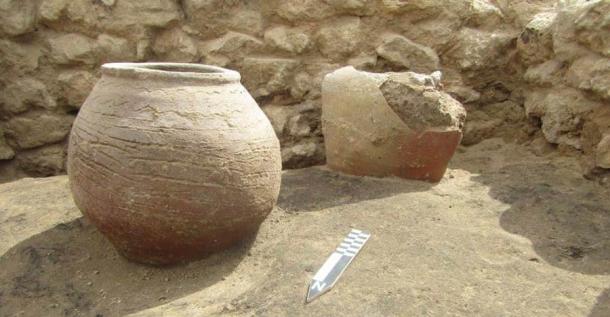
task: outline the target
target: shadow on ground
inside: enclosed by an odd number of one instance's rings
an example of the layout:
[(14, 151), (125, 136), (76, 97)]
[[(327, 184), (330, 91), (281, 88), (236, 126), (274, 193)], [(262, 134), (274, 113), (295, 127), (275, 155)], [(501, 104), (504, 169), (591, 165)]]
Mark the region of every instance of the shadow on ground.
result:
[[(36, 316), (43, 312), (50, 316), (115, 316), (138, 312), (174, 301), (212, 286), (229, 277), (251, 249), (253, 239), (231, 250), (213, 255), (203, 260), (176, 267), (156, 268), (128, 262), (117, 253), (109, 242), (84, 218), (80, 217), (23, 239), (0, 256), (0, 316)], [(414, 191), (424, 191), (435, 185), (422, 182), (409, 182), (357, 177), (339, 174), (320, 167), (308, 168), (307, 173), (296, 171), (285, 171), (282, 180), (283, 184), (278, 206), (285, 211), (311, 211)], [(27, 184), (18, 185), (10, 202), (19, 210), (28, 207), (48, 204), (48, 200), (36, 201), (34, 195), (42, 190), (61, 193), (59, 200), (68, 202), (69, 194), (66, 187), (58, 191), (57, 186), (67, 186), (66, 181), (51, 180), (40, 185), (36, 192), (30, 192), (23, 189)], [(66, 209), (75, 208), (70, 202), (52, 208)], [(38, 222), (36, 218), (24, 220), (23, 226)], [(30, 211), (44, 217), (44, 212), (35, 207)], [(45, 219), (51, 223), (56, 220)]]
[(605, 317), (610, 316), (610, 288), (606, 289), (603, 293), (598, 296), (596, 305), (591, 312), (589, 316), (592, 317)]
[(49, 316), (95, 316), (122, 315), (157, 306), (200, 290), (216, 283), (232, 272), (246, 254), (251, 245), (251, 241), (228, 251), (214, 255), (203, 260), (180, 266), (164, 268), (157, 268), (130, 263), (119, 256), (107, 240), (83, 217), (70, 222), (58, 225), (51, 229), (31, 237), (15, 246), (0, 257), (0, 316), (34, 316), (45, 310)]
[[(548, 161), (538, 163), (515, 159), (511, 156), (502, 158), (492, 155), (486, 157), (484, 152), (472, 151), (483, 155), (476, 157), (465, 157), (452, 163), (452, 167), (463, 169), (479, 174), (471, 180), (488, 186), (490, 197), (510, 205), (509, 209), (503, 212), (499, 220), (501, 227), (511, 233), (526, 237), (532, 242), (534, 250), (542, 258), (531, 261), (542, 261), (564, 270), (593, 275), (610, 275), (610, 191), (596, 183), (585, 179), (580, 174), (580, 170), (557, 166)], [(597, 303), (590, 316), (610, 316), (610, 290), (608, 289), (597, 298)], [(492, 165), (497, 158), (512, 162), (499, 169), (487, 169), (485, 165)]]
[(278, 206), (289, 213), (294, 211), (307, 212), (316, 211), (340, 205), (356, 203), (362, 201), (387, 197), (403, 193), (425, 191), (436, 185), (421, 181), (410, 181), (406, 182), (397, 178), (393, 181), (387, 178), (381, 178), (352, 176), (332, 171), (323, 166), (308, 168), (307, 174), (294, 170), (283, 171), (282, 185), (278, 202)]

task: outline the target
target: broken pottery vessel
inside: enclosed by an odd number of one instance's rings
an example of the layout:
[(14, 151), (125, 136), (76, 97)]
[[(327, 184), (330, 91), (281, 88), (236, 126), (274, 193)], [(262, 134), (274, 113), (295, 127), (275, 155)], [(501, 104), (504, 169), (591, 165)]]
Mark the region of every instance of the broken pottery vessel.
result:
[(71, 131), (68, 154), (68, 173), (73, 197), (78, 207), (114, 245), (119, 252), (130, 260), (151, 264), (170, 264), (199, 258), (211, 252), (222, 250), (256, 233), (260, 224), (272, 209), (278, 197), (281, 177), (281, 163), (279, 143), (270, 122), (240, 82), (240, 74), (234, 71), (206, 65), (170, 63), (114, 63), (102, 65), (102, 78), (98, 81), (79, 112)]
[(322, 82), (322, 125), (325, 141), (327, 164), (330, 168), (343, 172), (356, 175), (385, 176), (393, 175), (404, 178), (436, 182), (443, 177), (448, 163), (460, 142), (466, 111), (458, 101), (438, 89), (441, 73), (437, 72), (427, 75), (410, 72), (396, 73), (372, 73), (359, 71), (350, 66), (339, 69), (327, 75)]

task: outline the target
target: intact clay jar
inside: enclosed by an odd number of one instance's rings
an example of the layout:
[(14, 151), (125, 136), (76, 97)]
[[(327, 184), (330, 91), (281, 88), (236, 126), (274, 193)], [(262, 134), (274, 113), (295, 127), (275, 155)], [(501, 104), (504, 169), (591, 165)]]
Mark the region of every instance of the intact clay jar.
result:
[(278, 197), (281, 177), (281, 162), (279, 142), (268, 119), (240, 82), (240, 74), (234, 71), (206, 65), (170, 63), (113, 63), (102, 65), (102, 76), (82, 106), (71, 131), (68, 154), (68, 174), (75, 203), (83, 213), (114, 245), (118, 251), (130, 260), (157, 265), (188, 261), (228, 247), (255, 234), (260, 224), (272, 209)]
[(440, 90), (440, 71), (429, 75), (410, 72), (394, 73), (371, 73), (357, 70), (352, 67), (344, 67), (325, 76), (322, 85), (322, 125), (325, 142), (327, 165), (332, 169), (351, 174), (383, 177), (390, 176), (434, 182), (438, 182), (443, 176), (449, 162), (461, 140), (463, 126), (466, 114), (465, 110), (459, 102)]

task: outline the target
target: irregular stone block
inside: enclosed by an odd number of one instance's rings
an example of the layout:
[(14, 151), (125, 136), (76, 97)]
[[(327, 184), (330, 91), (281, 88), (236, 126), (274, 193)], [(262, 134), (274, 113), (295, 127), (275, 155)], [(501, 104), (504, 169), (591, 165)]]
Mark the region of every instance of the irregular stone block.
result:
[(514, 130), (515, 125), (525, 120), (525, 114), (522, 106), (512, 101), (508, 100), (507, 101), (491, 104), (487, 104), (475, 110), (468, 111), (468, 119), (463, 130), (464, 136), (462, 140), (462, 145), (472, 145), (480, 142), (484, 140), (498, 135), (504, 127)]
[(377, 62), (377, 56), (373, 54), (370, 55), (365, 53), (364, 53), (359, 54), (359, 55), (349, 59), (347, 63), (357, 69), (361, 70), (371, 68), (375, 66)]
[(324, 160), (324, 154), (323, 145), (320, 128), (320, 107), (315, 104), (315, 102), (308, 101), (294, 105), (278, 105), (272, 104), (261, 107), (271, 122), (280, 141), (282, 150), (282, 159), (284, 168), (295, 168), (309, 166), (313, 164), (321, 164)]
[(361, 22), (359, 17), (343, 17), (341, 18), (335, 19), (321, 27), (316, 34), (316, 40), (322, 54), (332, 59), (340, 59), (353, 53), (358, 46), (361, 40)]
[(312, 134), (312, 129), (310, 120), (305, 115), (301, 114), (296, 114), (289, 119), (286, 125), (287, 129), (287, 134), (291, 137), (297, 139), (306, 137)]
[(16, 159), (19, 168), (27, 173), (31, 176), (39, 177), (43, 177), (60, 174), (65, 172), (66, 154), (66, 149), (64, 144), (55, 144), (54, 145), (46, 146), (30, 150), (20, 152)]
[(313, 112), (317, 109), (313, 102), (307, 101), (302, 103), (288, 106), (284, 105), (276, 105), (272, 104), (261, 107), (271, 122), (280, 141), (284, 141), (288, 138), (296, 136), (306, 136), (311, 135), (312, 129), (312, 125), (319, 125), (319, 117), (316, 118), (315, 122), (306, 114)]
[(34, 78), (27, 77), (18, 79), (6, 86), (3, 92), (0, 96), (0, 108), (9, 113), (15, 114), (24, 112), (28, 110), (32, 107), (37, 107), (41, 108), (52, 109), (56, 107), (56, 101), (48, 92), (44, 83)]
[(535, 89), (526, 92), (525, 95), (524, 106), (526, 115), (530, 117), (534, 117), (539, 118), (543, 116), (545, 112), (545, 100), (548, 94), (548, 90), (539, 89)]
[(38, 13), (40, 18), (42, 22), (50, 22), (59, 20), (63, 12), (68, 4), (68, 0), (41, 0), (40, 3)]
[(177, 27), (161, 32), (155, 39), (152, 49), (154, 53), (165, 61), (182, 62), (192, 62), (196, 60), (198, 56), (198, 52), (196, 44), (194, 40), (180, 28)]
[(489, 1), (485, 0), (472, 0), (466, 2), (469, 2), (469, 8), (468, 12), (469, 14), (468, 21), (470, 25), (479, 27), (484, 26), (495, 27), (503, 21), (504, 16), (501, 10)]
[(324, 2), (328, 4), (334, 8), (337, 14), (344, 14), (362, 16), (370, 15), (374, 13), (374, 7), (376, 0), (324, 0)]
[(415, 22), (403, 19), (398, 19), (396, 32), (416, 43), (421, 43), (428, 47), (432, 48), (436, 52), (444, 52), (450, 48), (452, 42), (456, 36), (457, 32), (464, 24), (464, 20), (452, 11), (445, 11), (434, 18), (424, 20)]
[(8, 160), (13, 158), (15, 154), (14, 150), (7, 144), (4, 136), (4, 132), (0, 127), (0, 160)]
[(567, 64), (560, 60), (556, 59), (552, 59), (545, 62), (528, 68), (524, 75), (525, 81), (531, 84), (548, 87), (559, 84), (563, 81), (565, 72), (567, 68)]
[(607, 57), (610, 57), (610, 1), (592, 1), (591, 5), (587, 6), (583, 13), (582, 12), (574, 22), (575, 26), (576, 38), (578, 41), (592, 50)]
[[(580, 57), (590, 54), (590, 50), (585, 46), (581, 45), (580, 40), (576, 33), (576, 26), (575, 22), (589, 9), (593, 7), (597, 1), (592, 2), (586, 1), (558, 1), (557, 15), (555, 19), (552, 37), (553, 41), (553, 48), (556, 58), (566, 61), (572, 61)], [(587, 33), (582, 27), (581, 32)]]
[(324, 146), (320, 139), (304, 139), (299, 141), (295, 144), (288, 145), (282, 147), (281, 151), (283, 166), (287, 168), (299, 168), (323, 163), (324, 159)]
[[(166, 0), (120, 1), (111, 5), (99, 0), (95, 1), (87, 0), (40, 0), (39, 15), (41, 23), (50, 28), (62, 32), (79, 32), (93, 37), (105, 32), (128, 37), (147, 36), (147, 27), (162, 27), (180, 18), (179, 11), (174, 11), (177, 7), (175, 2)], [(172, 14), (172, 6), (174, 10)]]
[(72, 71), (71, 70), (60, 73), (57, 79), (63, 96), (66, 100), (68, 106), (75, 108), (80, 108), (98, 79), (87, 71), (78, 71), (80, 70)]
[(99, 2), (83, 0), (40, 0), (39, 13), (40, 22), (45, 25), (54, 29), (67, 32), (73, 32), (85, 29), (94, 29), (99, 27), (98, 14), (98, 9)]
[(46, 113), (30, 112), (22, 116), (15, 117), (8, 121), (6, 125), (6, 134), (12, 138), (22, 150), (36, 147), (47, 144), (55, 143), (61, 141), (67, 136), (70, 131), (74, 116), (70, 115), (65, 115)]
[(128, 40), (124, 38), (117, 37), (106, 34), (100, 34), (97, 38), (97, 44), (100, 50), (99, 56), (101, 57), (100, 62), (104, 63), (108, 62), (131, 61), (136, 60), (136, 49), (135, 45)]
[(493, 0), (493, 4), (499, 8), (505, 17), (505, 22), (509, 21), (520, 29), (523, 29), (534, 17), (536, 15), (543, 12), (555, 11), (555, 4), (559, 1), (540, 1), (518, 0)]
[(454, 98), (462, 103), (470, 103), (478, 101), (480, 99), (481, 95), (479, 92), (470, 87), (458, 84), (454, 84), (452, 85), (448, 85), (444, 87), (444, 91), (446, 92)]
[(11, 69), (20, 73), (28, 73), (39, 67), (39, 59), (43, 54), (43, 48), (39, 45), (31, 43), (18, 43), (8, 40), (0, 39), (0, 56), (3, 56), (0, 60), (0, 67), (7, 69)]
[(596, 157), (596, 165), (603, 168), (607, 168), (610, 169), (610, 134), (606, 134), (602, 139), (597, 146)]
[(85, 64), (89, 65), (94, 64), (97, 62), (96, 50), (97, 46), (96, 42), (92, 39), (80, 34), (73, 33), (69, 34), (66, 34), (55, 37), (48, 40), (48, 44), (50, 49), (50, 59), (54, 62), (60, 64)]
[(272, 1), (269, 5), (269, 10), (281, 17), (291, 22), (298, 21), (318, 21), (334, 15), (335, 12), (331, 6), (323, 1), (315, 0), (278, 0), (276, 1)]
[(0, 30), (1, 32), (11, 36), (17, 36), (34, 31), (36, 25), (37, 11), (37, 1), (33, 0), (1, 0), (0, 5)]
[[(411, 1), (397, 0), (382, 0), (380, 4), (383, 10), (390, 13), (399, 14), (405, 14), (412, 20), (422, 20), (440, 14), (447, 7), (454, 9), (452, 10), (466, 9), (466, 1), (448, 1), (426, 0)], [(461, 6), (456, 6), (462, 4)]]
[(111, 20), (108, 21), (107, 26), (110, 29), (121, 31), (132, 28), (139, 25), (161, 28), (181, 19), (182, 15), (177, 1), (171, 0), (140, 0), (138, 1), (119, 1), (113, 6)]
[(566, 80), (569, 85), (575, 88), (591, 91), (599, 97), (610, 101), (610, 58), (599, 57), (598, 55), (587, 55), (589, 56), (582, 57), (574, 61), (567, 72), (566, 76)]
[(327, 63), (323, 62), (319, 63), (315, 62), (313, 63), (303, 65), (303, 69), (295, 75), (290, 86), (290, 92), (293, 97), (297, 99), (300, 99), (304, 97), (311, 100), (320, 98), (321, 94), (321, 89), (323, 78), (329, 73), (341, 67), (340, 64)]
[(502, 121), (499, 119), (493, 119), (486, 115), (486, 120), (470, 120), (482, 114), (479, 112), (470, 113), (469, 111), (469, 121), (467, 121), (464, 128), (463, 133), (462, 145), (468, 146), (476, 144), (484, 140), (485, 139), (493, 137), (497, 129), (502, 125)]
[(263, 31), (264, 23), (263, 17), (261, 12), (262, 10), (257, 1), (237, 1), (215, 0), (186, 0), (182, 1), (186, 19), (186, 23), (204, 37), (210, 37), (222, 35), (228, 31), (235, 31), (243, 33), (259, 35)]
[(290, 28), (283, 26), (279, 26), (270, 29), (265, 32), (264, 37), (265, 41), (272, 47), (291, 53), (297, 54), (303, 52), (310, 44), (310, 38), (302, 29), (296, 28)]
[(290, 86), (290, 94), (293, 98), (298, 99), (303, 99), (307, 95), (314, 89), (312, 76), (308, 73), (304, 71), (301, 71), (294, 76), (292, 82)]
[(405, 67), (406, 69), (418, 72), (430, 72), (440, 69), (439, 58), (435, 52), (430, 48), (416, 43), (400, 35), (387, 35), (381, 45), (376, 50), (378, 55), (384, 58), (394, 64)]
[(270, 121), (279, 140), (282, 135), (287, 122), (289, 117), (294, 113), (293, 107), (286, 106), (282, 105), (267, 105), (261, 108)]
[(526, 114), (530, 116), (539, 117), (542, 122), (542, 130), (543, 134), (548, 141), (555, 144), (566, 145), (577, 149), (581, 149), (582, 145), (580, 132), (583, 124), (594, 110), (602, 105), (585, 97), (580, 90), (560, 86), (547, 91), (534, 91), (527, 94), (524, 106), (526, 110)]
[(260, 40), (252, 36), (246, 34), (229, 31), (221, 37), (204, 43), (201, 46), (201, 51), (205, 56), (214, 55), (218, 55), (225, 56), (228, 60), (237, 59), (262, 48), (263, 44)]
[(550, 58), (553, 53), (553, 47), (552, 36), (553, 26), (556, 16), (556, 12), (545, 12), (537, 15), (527, 24), (524, 30), (520, 35), (517, 41), (517, 47), (520, 56), (525, 63), (529, 65), (540, 63)]
[(280, 58), (245, 58), (239, 70), (242, 76), (244, 86), (251, 92), (254, 97), (266, 96), (288, 90), (288, 84), (295, 68), (298, 64), (297, 60)]
[(455, 39), (456, 45), (448, 54), (447, 59), (456, 63), (460, 70), (479, 70), (492, 67), (499, 64), (507, 50), (511, 45), (512, 40), (516, 37), (508, 33), (492, 32), (487, 32), (469, 28), (462, 28), (459, 32)]
[(459, 102), (437, 89), (438, 74), (432, 76), (409, 72), (403, 73), (370, 73), (358, 71), (351, 67), (344, 67), (326, 76), (322, 85), (322, 124), (325, 140), (327, 163), (329, 167), (344, 172), (357, 175), (386, 176), (393, 175), (405, 178), (436, 182), (442, 178), (449, 160), (460, 142), (466, 111)]
[(549, 95), (546, 99), (545, 114), (542, 118), (542, 131), (546, 139), (551, 143), (568, 145), (577, 149), (581, 148), (580, 138), (577, 132), (584, 118), (578, 112), (572, 111), (569, 107), (570, 105), (556, 97)]

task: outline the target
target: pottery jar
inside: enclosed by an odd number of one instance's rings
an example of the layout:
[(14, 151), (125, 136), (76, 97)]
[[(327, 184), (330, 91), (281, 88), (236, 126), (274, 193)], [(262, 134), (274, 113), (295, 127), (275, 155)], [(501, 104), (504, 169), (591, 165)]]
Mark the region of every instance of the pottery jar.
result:
[(332, 169), (351, 174), (383, 177), (390, 176), (434, 182), (438, 182), (443, 176), (450, 160), (460, 142), (466, 113), (463, 107), (459, 102), (440, 90), (440, 72), (429, 75), (410, 72), (392, 73), (371, 73), (357, 70), (352, 67), (343, 67), (325, 76), (322, 85), (322, 125), (325, 143), (327, 165)]
[(102, 75), (81, 108), (72, 128), (68, 152), (68, 174), (75, 203), (85, 216), (109, 239), (119, 252), (130, 260), (152, 264), (168, 264), (192, 260), (226, 248), (255, 234), (260, 224), (272, 209), (278, 197), (281, 177), (281, 161), (279, 143), (270, 123), (255, 101), (241, 84), (238, 72), (208, 65), (170, 63), (111, 63), (102, 66)]

